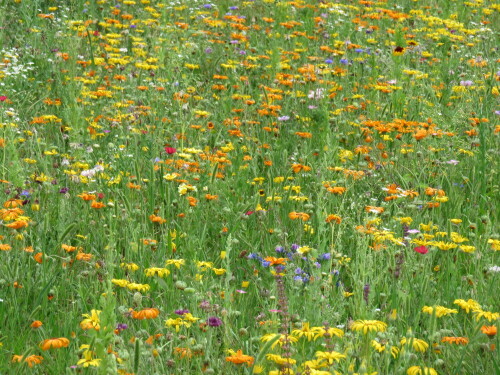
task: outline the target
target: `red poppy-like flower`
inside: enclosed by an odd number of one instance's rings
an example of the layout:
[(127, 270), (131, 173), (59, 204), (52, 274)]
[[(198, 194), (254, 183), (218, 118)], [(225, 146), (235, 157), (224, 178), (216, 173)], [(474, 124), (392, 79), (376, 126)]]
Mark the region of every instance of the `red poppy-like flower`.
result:
[(165, 152), (168, 154), (173, 154), (177, 151), (176, 148), (170, 147), (165, 147)]
[(428, 248), (425, 246), (417, 246), (419, 247), (415, 247), (414, 250), (415, 251), (421, 254), (426, 254), (428, 252)]

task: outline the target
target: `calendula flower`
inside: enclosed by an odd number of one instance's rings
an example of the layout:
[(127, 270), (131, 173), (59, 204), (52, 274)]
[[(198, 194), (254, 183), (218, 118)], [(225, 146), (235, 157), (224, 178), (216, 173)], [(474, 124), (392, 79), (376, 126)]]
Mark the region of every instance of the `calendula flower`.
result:
[(24, 360), (28, 365), (31, 369), (34, 365), (42, 363), (44, 357), (36, 355), (32, 355), (28, 356), (25, 358), (21, 355), (13, 355), (11, 362), (18, 362), (18, 363)]
[(497, 327), (493, 325), (491, 326), (487, 326), (483, 325), (481, 328), (481, 332), (485, 334), (490, 338), (493, 338), (497, 333)]
[(469, 340), (468, 338), (464, 337), (443, 337), (441, 341), (441, 342), (446, 343), (450, 343), (460, 345), (464, 345), (468, 344)]
[(364, 335), (365, 334), (366, 334), (373, 331), (374, 332), (383, 332), (387, 329), (387, 324), (383, 322), (376, 320), (358, 320), (354, 322), (353, 322), (350, 328), (351, 330), (356, 331), (362, 331)]
[(47, 339), (41, 342), (40, 345), (41, 349), (45, 351), (45, 350), (62, 348), (63, 347), (68, 347), (70, 341), (66, 338), (62, 337), (60, 338), (55, 338)]
[(230, 356), (226, 357), (226, 362), (231, 362), (238, 365), (241, 364), (247, 364), (247, 366), (251, 366), (252, 365), (254, 361), (254, 357), (243, 354), (242, 350), (237, 350), (237, 352)]
[(340, 224), (342, 222), (342, 218), (340, 216), (333, 214), (331, 214), (326, 217), (325, 222), (330, 223), (334, 222), (338, 224)]
[(44, 324), (41, 321), (37, 320), (36, 320), (31, 323), (30, 327), (35, 329), (40, 327)]
[(139, 311), (132, 311), (132, 318), (140, 320), (151, 319), (157, 318), (160, 312), (159, 309), (155, 308), (146, 308)]
[(154, 223), (161, 224), (162, 224), (166, 223), (166, 219), (164, 219), (161, 217), (153, 214), (149, 216), (150, 221)]

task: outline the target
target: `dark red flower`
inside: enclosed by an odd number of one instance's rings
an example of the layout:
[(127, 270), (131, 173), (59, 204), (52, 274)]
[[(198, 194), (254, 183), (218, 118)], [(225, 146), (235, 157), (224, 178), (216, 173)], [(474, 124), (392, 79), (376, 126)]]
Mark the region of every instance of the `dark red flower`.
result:
[(165, 147), (165, 152), (168, 154), (173, 154), (177, 151), (176, 148), (170, 147)]

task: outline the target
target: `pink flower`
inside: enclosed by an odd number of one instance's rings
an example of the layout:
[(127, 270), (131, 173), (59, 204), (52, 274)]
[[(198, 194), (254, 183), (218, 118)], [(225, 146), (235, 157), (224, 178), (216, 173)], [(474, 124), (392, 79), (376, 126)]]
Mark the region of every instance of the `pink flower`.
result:
[(7, 98), (6, 96), (5, 96), (0, 96), (0, 102), (2, 102), (8, 99)]
[(425, 246), (419, 246), (414, 248), (415, 251), (421, 254), (426, 254), (428, 252), (428, 248)]
[(168, 154), (173, 154), (177, 151), (176, 148), (170, 147), (165, 147), (165, 152)]

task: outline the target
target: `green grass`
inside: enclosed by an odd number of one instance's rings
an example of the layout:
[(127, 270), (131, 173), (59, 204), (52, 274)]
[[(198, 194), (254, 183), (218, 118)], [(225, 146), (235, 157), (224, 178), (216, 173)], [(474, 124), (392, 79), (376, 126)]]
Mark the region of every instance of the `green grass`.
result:
[[(313, 1), (184, 2), (176, 5), (159, 1), (9, 1), (0, 4), (0, 176), (2, 187), (0, 221), (0, 374), (68, 374), (72, 373), (125, 374), (492, 374), (500, 372), (498, 330), (499, 235), (498, 230), (499, 69), (496, 51), (500, 7), (493, 2), (375, 1), (320, 3)], [(52, 344), (61, 348), (48, 348), (47, 339), (66, 338)]]

